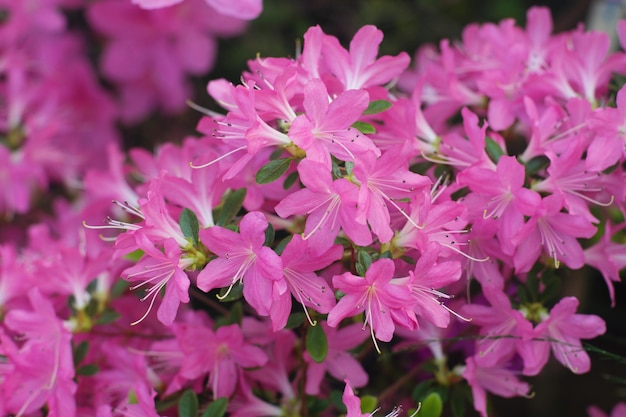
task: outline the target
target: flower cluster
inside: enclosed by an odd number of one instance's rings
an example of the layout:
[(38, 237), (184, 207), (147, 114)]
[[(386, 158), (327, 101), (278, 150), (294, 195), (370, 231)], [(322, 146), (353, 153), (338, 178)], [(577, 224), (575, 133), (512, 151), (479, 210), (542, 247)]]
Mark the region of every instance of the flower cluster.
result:
[[(394, 385), (390, 417), (400, 416), (402, 402), (437, 416), (447, 396), (462, 416), (466, 396), (479, 414), (487, 417), (487, 393), (503, 397), (533, 396), (528, 378), (539, 374), (552, 356), (574, 374), (587, 373), (592, 365), (581, 340), (595, 338), (607, 330), (602, 317), (578, 313), (578, 298), (558, 291), (568, 272), (589, 265), (599, 270), (608, 287), (607, 301), (615, 303), (613, 286), (626, 262), (626, 246), (614, 240), (623, 238), (626, 87), (611, 88), (626, 74), (626, 53), (610, 53), (608, 36), (581, 28), (552, 36), (550, 14), (546, 8), (532, 8), (525, 29), (510, 21), (466, 27), (461, 42), (422, 47), (411, 70), (409, 54), (377, 57), (383, 33), (372, 25), (359, 29), (346, 49), (318, 26), (309, 28), (294, 58), (255, 58), (236, 85), (222, 79), (209, 82), (208, 92), (224, 112), (204, 111), (197, 128), (200, 135), (150, 151), (132, 148), (126, 158), (112, 141), (102, 141), (106, 160), (82, 169), (81, 194), (71, 202), (57, 201), (54, 219), (32, 225), (22, 247), (8, 242), (0, 247), (0, 415), (47, 416), (222, 416), (327, 416), (370, 417), (377, 409), (376, 399), (355, 396), (354, 388), (384, 389), (390, 384), (373, 379), (383, 353), (406, 386)], [(141, 119), (154, 105), (173, 110), (185, 99), (184, 74), (206, 71), (213, 46), (205, 35), (229, 30), (194, 8), (210, 6), (222, 13), (246, 19), (258, 15), (258, 2), (178, 1), (136, 0), (144, 9), (123, 1), (106, 0), (91, 5), (87, 16), (108, 41), (102, 58), (103, 73), (121, 89), (120, 117), (129, 120)], [(27, 211), (30, 205), (6, 198), (5, 212)], [(31, 110), (20, 106), (21, 114), (34, 117), (41, 103)]]

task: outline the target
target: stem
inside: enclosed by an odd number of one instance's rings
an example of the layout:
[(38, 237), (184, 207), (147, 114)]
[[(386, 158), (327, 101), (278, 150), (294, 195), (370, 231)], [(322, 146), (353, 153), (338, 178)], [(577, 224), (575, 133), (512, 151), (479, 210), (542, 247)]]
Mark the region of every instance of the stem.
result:
[(379, 403), (383, 403), (386, 399), (394, 394), (398, 390), (417, 375), (421, 370), (420, 366), (416, 366), (409, 372), (404, 375), (398, 379), (390, 386), (381, 393), (378, 397)]
[(218, 302), (207, 296), (207, 294), (203, 292), (194, 286), (190, 286), (190, 296), (202, 304), (215, 310), (222, 315), (227, 316), (230, 314), (230, 311), (224, 307)]

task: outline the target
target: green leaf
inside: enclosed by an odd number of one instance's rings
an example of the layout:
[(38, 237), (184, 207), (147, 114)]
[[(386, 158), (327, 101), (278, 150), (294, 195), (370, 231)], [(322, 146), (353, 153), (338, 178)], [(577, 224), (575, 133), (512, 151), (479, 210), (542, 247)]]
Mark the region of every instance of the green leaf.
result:
[(392, 106), (392, 103), (386, 100), (375, 100), (370, 102), (367, 108), (363, 113), (363, 115), (368, 115), (380, 113), (388, 109)]
[(465, 384), (464, 386), (458, 385), (453, 387), (450, 398), (450, 404), (453, 417), (465, 417), (467, 392), (466, 388), (468, 388)]
[(220, 296), (219, 298), (220, 302), (230, 302), (235, 301), (243, 297), (243, 285), (235, 283), (232, 287), (228, 287), (220, 289)]
[(221, 397), (212, 402), (203, 412), (201, 417), (222, 417), (226, 412), (228, 404), (228, 397)]
[(111, 290), (111, 298), (115, 299), (122, 295), (128, 288), (131, 284), (129, 282), (123, 279), (118, 279), (113, 285), (113, 286)]
[(367, 271), (371, 265), (372, 261), (372, 257), (365, 249), (359, 248), (357, 251), (357, 262), (355, 266), (356, 270), (359, 275), (364, 276)]
[(88, 364), (80, 367), (75, 371), (76, 375), (87, 376), (92, 376), (98, 373), (99, 371), (99, 367), (95, 364)]
[(306, 337), (306, 348), (308, 352), (311, 357), (315, 362), (319, 363), (323, 362), (326, 357), (328, 350), (327, 338), (323, 329), (321, 325), (314, 326), (309, 326)]
[(411, 396), (415, 402), (421, 402), (426, 396), (433, 384), (433, 380), (425, 380), (427, 381), (423, 381), (416, 385), (412, 392)]
[(305, 314), (302, 312), (297, 312), (289, 315), (285, 328), (288, 329), (294, 329), (298, 327), (303, 324), (306, 318)]
[(144, 254), (144, 251), (140, 249), (131, 252), (125, 255), (124, 255), (123, 259), (128, 260), (134, 262), (136, 262), (140, 260)]
[(348, 411), (347, 410), (342, 398), (342, 392), (337, 390), (332, 390), (330, 394), (330, 400), (333, 406), (341, 413), (345, 413)]
[(532, 175), (537, 173), (550, 165), (550, 159), (544, 155), (540, 155), (531, 159), (527, 162), (525, 166), (527, 175)]
[(88, 352), (89, 348), (89, 342), (87, 341), (81, 341), (75, 348), (73, 354), (73, 361), (75, 366), (79, 364), (85, 357)]
[(352, 127), (358, 129), (361, 133), (366, 134), (372, 134), (376, 133), (376, 130), (374, 126), (370, 124), (365, 122), (358, 121), (354, 123), (353, 122)]
[(180, 399), (178, 403), (178, 417), (196, 417), (197, 415), (199, 404), (196, 394), (190, 389), (184, 392)]
[(282, 159), (273, 160), (268, 163), (259, 169), (256, 175), (256, 180), (257, 184), (267, 184), (272, 182), (276, 180), (282, 176), (288, 169), (292, 161), (292, 158), (280, 158)]
[(493, 162), (497, 164), (501, 156), (504, 155), (504, 152), (500, 146), (494, 140), (489, 137), (485, 137), (485, 149), (488, 155)]
[(94, 324), (99, 325), (103, 325), (110, 324), (116, 321), (120, 316), (120, 314), (115, 311), (111, 310), (107, 310), (98, 316), (94, 323)]
[(377, 398), (375, 396), (369, 395), (365, 395), (360, 398), (361, 402), (360, 408), (362, 413), (372, 413), (376, 409), (378, 402)]
[(420, 414), (421, 417), (438, 417), (441, 415), (443, 406), (442, 399), (438, 393), (433, 392), (427, 396), (424, 400), (421, 405)]
[(265, 238), (264, 245), (267, 246), (271, 246), (271, 245), (274, 241), (275, 236), (275, 232), (274, 228), (271, 223), (268, 223), (268, 226), (265, 231)]
[(216, 224), (220, 226), (226, 226), (237, 214), (241, 208), (246, 194), (246, 188), (240, 188), (240, 189), (232, 191), (226, 196), (225, 200), (217, 218)]
[(292, 187), (298, 179), (299, 175), (297, 171), (295, 171), (289, 174), (288, 174), (283, 183), (283, 188), (286, 190)]
[(284, 149), (281, 147), (279, 147), (272, 152), (269, 157), (269, 160), (276, 160), (280, 158), (284, 152)]
[(354, 162), (350, 161), (346, 161), (345, 164), (346, 172), (348, 176), (351, 176), (353, 172), (354, 166)]
[(332, 160), (331, 166), (331, 170), (333, 175), (333, 179), (336, 179), (343, 178), (343, 174), (341, 171), (341, 167), (339, 166), (339, 162), (342, 162), (333, 157), (331, 157), (331, 162)]
[(179, 217), (179, 224), (184, 236), (192, 241), (193, 245), (197, 245), (199, 240), (199, 224), (198, 219), (195, 213), (188, 208), (184, 208), (181, 213)]
[(370, 254), (365, 250), (359, 249), (357, 252), (357, 262), (361, 263), (364, 266), (366, 270), (370, 267), (372, 262), (372, 258)]

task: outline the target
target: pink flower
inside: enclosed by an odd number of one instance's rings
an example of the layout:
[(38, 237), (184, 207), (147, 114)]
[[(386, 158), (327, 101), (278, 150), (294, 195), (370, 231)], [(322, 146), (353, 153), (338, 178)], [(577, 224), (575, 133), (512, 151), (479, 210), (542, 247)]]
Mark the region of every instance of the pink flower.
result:
[(298, 164), (298, 171), (302, 182), (306, 187), (283, 198), (275, 207), (276, 213), (283, 218), (296, 214), (308, 214), (303, 238), (310, 241), (309, 246), (314, 253), (322, 252), (331, 247), (341, 228), (354, 243), (361, 246), (365, 246), (371, 243), (372, 237), (367, 225), (356, 221), (358, 194), (358, 186), (343, 178), (333, 181), (331, 174), (325, 164), (305, 159)]
[(532, 324), (525, 318), (521, 312), (512, 308), (509, 298), (500, 290), (490, 287), (483, 287), (483, 292), (492, 307), (472, 304), (464, 305), (461, 310), (472, 320), (472, 324), (480, 327), (481, 338), (477, 340), (476, 345), (478, 353), (474, 358), (476, 365), (483, 367), (493, 367), (510, 360), (516, 352), (523, 353), (523, 344), (532, 338), (533, 332)]
[(516, 396), (527, 396), (530, 388), (527, 383), (519, 381), (513, 372), (507, 369), (499, 367), (490, 367), (478, 366), (473, 357), (468, 357), (466, 361), (465, 369), (463, 371), (462, 376), (466, 379), (472, 390), (474, 409), (479, 412), (482, 417), (487, 417), (487, 401), (486, 393), (490, 392), (505, 398), (510, 398)]
[(543, 199), (535, 214), (528, 221), (515, 235), (513, 239), (517, 247), (514, 257), (516, 272), (527, 272), (538, 258), (543, 247), (554, 261), (554, 266), (558, 268), (562, 260), (571, 270), (581, 268), (584, 264), (584, 255), (582, 247), (576, 238), (580, 237), (589, 238), (595, 234), (596, 228), (585, 217), (561, 212), (563, 205), (563, 200), (561, 196), (553, 194)]
[(329, 103), (329, 95), (326, 87), (320, 79), (312, 79), (304, 86), (304, 104), (305, 114), (296, 117), (289, 130), (289, 138), (297, 145), (306, 151), (307, 158), (323, 163), (330, 169), (330, 154), (344, 161), (354, 161), (361, 154), (368, 151), (381, 155), (379, 151), (370, 139), (351, 126), (358, 119), (369, 104), (369, 94), (362, 90), (352, 90), (341, 93)]
[(322, 322), (317, 324), (322, 326), (326, 335), (328, 342), (328, 351), (325, 359), (322, 363), (318, 363), (312, 360), (309, 355), (305, 351), (305, 359), (308, 363), (305, 390), (308, 395), (318, 395), (326, 372), (339, 380), (349, 379), (354, 387), (358, 388), (366, 385), (368, 380), (368, 375), (359, 362), (349, 351), (355, 348), (359, 345), (367, 338), (367, 334), (364, 332), (359, 324), (352, 324), (339, 329), (328, 326), (326, 322)]
[(499, 229), (497, 234), (504, 253), (512, 255), (515, 249), (512, 239), (524, 223), (524, 216), (531, 216), (540, 205), (541, 199), (538, 193), (524, 187), (525, 173), (524, 166), (519, 163), (515, 157), (502, 156), (499, 160), (495, 171), (480, 167), (470, 167), (459, 174), (458, 181), (461, 185), (469, 186), (476, 195), (483, 198), (485, 202), (483, 218), (493, 218), (498, 220)]
[(206, 292), (216, 288), (228, 287), (230, 291), (234, 285), (240, 282), (244, 284), (243, 294), (245, 298), (257, 311), (260, 315), (269, 316), (272, 305), (288, 288), (283, 278), (283, 266), (280, 257), (270, 248), (263, 245), (268, 222), (262, 212), (250, 212), (244, 216), (239, 225), (240, 233), (218, 226), (201, 231), (200, 239), (218, 258), (212, 260), (199, 274), (197, 280), (197, 287)]
[(409, 55), (403, 52), (394, 57), (386, 56), (376, 59), (378, 52), (378, 47), (383, 38), (383, 33), (374, 26), (369, 25), (361, 28), (354, 36), (350, 44), (350, 50), (346, 51), (339, 43), (337, 39), (329, 36), (325, 38), (323, 53), (325, 58), (324, 62), (330, 70), (342, 83), (345, 90), (353, 90), (386, 84), (402, 73), (407, 67), (410, 61)]
[[(221, 14), (247, 20), (255, 19), (261, 13), (262, 7), (262, 0), (205, 0), (207, 4), (213, 8)], [(133, 4), (136, 4), (145, 9), (154, 9), (171, 6), (181, 2), (184, 0), (131, 0)]]
[(523, 344), (524, 370), (524, 375), (535, 375), (540, 371), (548, 360), (550, 348), (559, 362), (577, 374), (587, 373), (590, 368), (590, 358), (581, 345), (581, 339), (593, 338), (603, 334), (606, 330), (605, 322), (599, 316), (575, 314), (579, 301), (574, 297), (565, 297), (556, 304), (540, 324), (536, 326), (533, 332), (533, 339)]
[(125, 270), (122, 275), (130, 282), (140, 282), (130, 288), (133, 289), (139, 288), (147, 284), (151, 284), (142, 300), (150, 299), (150, 304), (145, 314), (132, 325), (140, 322), (148, 315), (151, 310), (157, 295), (165, 288), (163, 300), (157, 311), (157, 317), (164, 325), (171, 325), (175, 319), (180, 303), (189, 303), (188, 291), (190, 282), (184, 270), (194, 262), (190, 259), (181, 258), (181, 251), (174, 239), (167, 239), (164, 243), (164, 253), (157, 249), (151, 241), (143, 234), (138, 234), (136, 238), (139, 248), (145, 252), (144, 257), (135, 265)]
[[(619, 272), (626, 267), (626, 246), (621, 243), (614, 242), (611, 240), (613, 236), (613, 228), (609, 221), (605, 225), (605, 230), (603, 236), (596, 244), (584, 250), (585, 263), (595, 268), (600, 271), (607, 285), (612, 306), (615, 306), (615, 294), (613, 282), (620, 282), (621, 280)], [(626, 224), (621, 224), (617, 230), (621, 230)]]
[(626, 403), (621, 402), (615, 405), (611, 412), (609, 416), (601, 410), (595, 406), (590, 406), (587, 410), (589, 417), (626, 417)]
[(379, 350), (375, 339), (388, 342), (392, 339), (396, 323), (410, 329), (416, 328), (417, 320), (412, 310), (414, 301), (410, 291), (405, 285), (397, 284), (392, 280), (395, 269), (393, 261), (389, 259), (381, 259), (371, 264), (364, 277), (356, 276), (348, 272), (333, 277), (333, 286), (345, 294), (331, 311), (328, 316), (328, 325), (336, 328), (343, 319), (364, 312), (365, 320), (363, 327), (369, 326), (371, 335), (377, 350)]
[(58, 317), (50, 300), (46, 299), (36, 287), (29, 291), (28, 296), (33, 310), (29, 311), (18, 309), (14, 309), (8, 312), (5, 319), (6, 326), (24, 337), (26, 341), (18, 351), (11, 342), (3, 338), (2, 342), (12, 369), (4, 377), (2, 390), (5, 397), (2, 401), (10, 413), (20, 415), (33, 413), (47, 404), (49, 417), (74, 417), (76, 412), (74, 369), (71, 344), (72, 336)]
[(305, 314), (309, 314), (307, 308), (309, 307), (323, 314), (327, 314), (336, 304), (334, 293), (326, 280), (314, 273), (325, 268), (342, 257), (344, 248), (340, 245), (334, 245), (326, 251), (320, 254), (313, 254), (308, 247), (308, 241), (304, 240), (301, 235), (294, 235), (280, 256), (283, 266), (283, 276), (289, 290), (283, 294), (273, 303), (270, 315), (274, 331), (284, 328), (291, 313), (292, 303), (292, 296), (303, 306)]

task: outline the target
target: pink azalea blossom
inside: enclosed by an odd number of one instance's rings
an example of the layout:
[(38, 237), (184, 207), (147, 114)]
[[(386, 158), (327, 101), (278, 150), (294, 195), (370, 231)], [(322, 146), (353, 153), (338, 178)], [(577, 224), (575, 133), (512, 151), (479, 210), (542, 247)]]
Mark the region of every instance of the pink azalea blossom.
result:
[(363, 277), (356, 276), (348, 272), (333, 277), (333, 286), (345, 294), (331, 311), (328, 316), (328, 325), (336, 328), (343, 319), (361, 313), (365, 314), (364, 328), (369, 325), (371, 335), (377, 349), (376, 339), (387, 342), (392, 339), (396, 324), (411, 329), (415, 328), (417, 321), (412, 309), (414, 301), (409, 289), (406, 285), (392, 280), (395, 269), (393, 262), (389, 259), (380, 259), (372, 264)]
[(263, 214), (259, 212), (251, 212), (244, 216), (239, 225), (240, 234), (219, 226), (212, 227), (201, 232), (200, 239), (218, 257), (210, 262), (199, 274), (197, 280), (197, 287), (206, 292), (216, 288), (228, 287), (230, 291), (235, 284), (244, 283), (243, 291), (245, 299), (262, 315), (269, 315), (273, 303), (288, 289), (283, 277), (283, 266), (280, 257), (271, 249), (263, 245), (268, 222)]
[(473, 357), (466, 358), (466, 364), (462, 374), (472, 389), (473, 401), (474, 409), (479, 412), (482, 417), (487, 417), (487, 400), (486, 393), (490, 392), (506, 398), (510, 398), (516, 396), (527, 396), (531, 387), (526, 383), (518, 380), (514, 372), (504, 368), (498, 367), (490, 367), (478, 366)]
[(550, 311), (549, 315), (544, 315), (541, 322), (533, 329), (533, 340), (523, 344), (524, 370), (524, 375), (535, 375), (542, 369), (549, 357), (550, 348), (558, 361), (574, 373), (579, 374), (588, 372), (590, 368), (590, 358), (582, 346), (581, 339), (589, 339), (604, 334), (606, 330), (605, 322), (599, 317), (594, 315), (575, 314), (579, 301), (574, 297), (564, 297)]
[(188, 291), (190, 283), (184, 270), (193, 263), (192, 259), (181, 257), (181, 251), (174, 239), (167, 239), (164, 243), (165, 254), (158, 250), (150, 240), (143, 234), (138, 234), (137, 239), (137, 244), (145, 253), (144, 257), (135, 265), (123, 271), (123, 277), (131, 282), (139, 282), (131, 289), (137, 289), (147, 284), (151, 284), (142, 300), (150, 299), (150, 304), (145, 314), (132, 324), (135, 324), (143, 320), (150, 312), (157, 296), (161, 290), (165, 288), (163, 300), (157, 311), (157, 317), (164, 325), (171, 325), (175, 319), (180, 303), (189, 303)]
[(355, 348), (367, 338), (367, 334), (364, 332), (359, 324), (354, 324), (339, 328), (329, 327), (325, 321), (317, 324), (322, 326), (328, 341), (328, 352), (324, 361), (320, 363), (314, 362), (306, 352), (305, 359), (308, 364), (307, 369), (306, 386), (305, 390), (308, 395), (318, 395), (320, 392), (320, 387), (326, 372), (339, 380), (349, 379), (354, 387), (359, 388), (365, 386), (368, 380), (368, 375), (359, 362), (349, 351)]
[(370, 231), (366, 224), (358, 222), (356, 218), (358, 195), (358, 187), (354, 184), (345, 179), (332, 180), (332, 177), (325, 164), (306, 159), (299, 163), (298, 170), (302, 182), (306, 187), (287, 196), (276, 205), (275, 209), (277, 214), (284, 218), (296, 214), (308, 214), (303, 238), (310, 241), (309, 245), (314, 253), (325, 251), (331, 247), (341, 228), (357, 245), (364, 246), (370, 244), (372, 239)]

